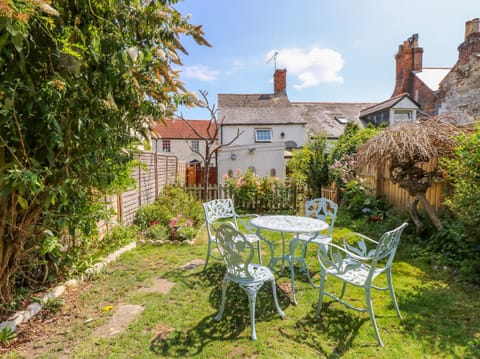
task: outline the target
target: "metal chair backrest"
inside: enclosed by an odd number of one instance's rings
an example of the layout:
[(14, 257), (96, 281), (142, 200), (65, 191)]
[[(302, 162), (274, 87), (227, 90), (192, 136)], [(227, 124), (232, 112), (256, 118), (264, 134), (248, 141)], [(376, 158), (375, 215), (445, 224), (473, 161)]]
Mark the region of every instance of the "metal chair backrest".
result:
[(250, 241), (230, 223), (223, 223), (216, 226), (214, 224), (213, 228), (216, 233), (216, 239), (217, 247), (225, 263), (227, 271), (230, 276), (241, 281), (244, 280), (248, 280), (253, 278), (249, 270), (250, 265), (254, 256), (254, 247)]
[(209, 238), (214, 238), (211, 226), (219, 220), (224, 219), (232, 219), (235, 227), (238, 228), (237, 217), (232, 199), (216, 199), (202, 204), (204, 211), (206, 223), (207, 230)]
[(338, 209), (338, 205), (334, 202), (328, 199), (324, 198), (317, 198), (310, 200), (305, 203), (305, 216), (310, 217), (317, 218), (321, 220), (326, 220), (329, 224), (329, 232), (330, 236), (332, 235), (335, 221)]
[(383, 259), (388, 258), (384, 268), (390, 268), (394, 259), (403, 230), (407, 227), (408, 223), (403, 223), (403, 224), (392, 230), (385, 232), (381, 237), (378, 242), (372, 262), (372, 267), (376, 267), (378, 262)]

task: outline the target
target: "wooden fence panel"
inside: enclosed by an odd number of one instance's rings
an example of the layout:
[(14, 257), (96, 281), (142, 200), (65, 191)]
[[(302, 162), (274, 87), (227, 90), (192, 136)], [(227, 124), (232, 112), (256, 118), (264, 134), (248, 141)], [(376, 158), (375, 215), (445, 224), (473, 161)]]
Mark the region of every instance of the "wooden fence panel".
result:
[(185, 179), (185, 174), (186, 162), (180, 162), (176, 156), (159, 154), (150, 152), (142, 152), (139, 157), (143, 165), (136, 168), (132, 171), (132, 176), (136, 183), (136, 187), (110, 199), (110, 203), (106, 204), (107, 208), (111, 208), (116, 210), (118, 221), (125, 224), (131, 224), (138, 209), (142, 206), (154, 202), (165, 185), (170, 184), (174, 184), (177, 182), (184, 183)]
[(338, 188), (334, 185), (330, 187), (327, 187), (323, 186), (321, 192), (322, 197), (325, 198), (326, 198), (336, 203), (339, 203), (339, 197)]
[(139, 156), (141, 161), (147, 168), (138, 168), (138, 189), (140, 196), (140, 206), (144, 204), (152, 203), (156, 199), (157, 195), (156, 182), (156, 169), (157, 165), (156, 156), (150, 153), (143, 153)]
[[(388, 169), (388, 163), (379, 169), (371, 166), (363, 168), (358, 173), (360, 178), (362, 178), (364, 186), (371, 190), (371, 193), (377, 196), (383, 196), (387, 203), (400, 210), (406, 210), (413, 199), (408, 192), (401, 188), (396, 184), (392, 183)], [(439, 209), (442, 205), (444, 195), (448, 190), (448, 185), (443, 181), (441, 182), (434, 182), (430, 188), (426, 191), (426, 197), (429, 202), (434, 208)], [(438, 159), (434, 159), (430, 162), (421, 164), (421, 167), (429, 171), (430, 171), (437, 167), (438, 163)]]

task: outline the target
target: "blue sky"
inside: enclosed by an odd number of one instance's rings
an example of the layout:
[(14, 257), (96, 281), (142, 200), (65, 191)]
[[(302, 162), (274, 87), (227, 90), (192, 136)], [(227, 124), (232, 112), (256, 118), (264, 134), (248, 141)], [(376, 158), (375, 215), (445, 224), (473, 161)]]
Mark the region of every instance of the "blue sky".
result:
[[(186, 0), (174, 5), (183, 15), (191, 14), (190, 23), (203, 26), (205, 37), (213, 47), (198, 46), (188, 38), (181, 39), (190, 55), (182, 57), (183, 66), (181, 76), (188, 89), (194, 92), (205, 89), (209, 94), (209, 103), (216, 104), (218, 93), (273, 93), (273, 83), (274, 61), (266, 62), (277, 51), (276, 67), (287, 69), (287, 93), (290, 101), (341, 102), (378, 102), (388, 99), (393, 92), (395, 73), (395, 55), (400, 44), (415, 33), (419, 33), (419, 46), (424, 48), (423, 67), (452, 67), (458, 59), (457, 47), (464, 40), (465, 22), (480, 16), (480, 0), (406, 0), (400, 1), (378, 0)], [(181, 108), (181, 112), (185, 118), (198, 119), (209, 119), (209, 113), (204, 109), (190, 109)]]

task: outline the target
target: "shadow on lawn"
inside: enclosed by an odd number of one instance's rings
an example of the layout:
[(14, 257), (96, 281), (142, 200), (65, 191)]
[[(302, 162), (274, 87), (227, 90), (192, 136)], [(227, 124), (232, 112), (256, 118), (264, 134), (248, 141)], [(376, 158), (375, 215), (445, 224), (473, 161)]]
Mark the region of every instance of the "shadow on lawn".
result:
[(404, 318), (401, 322), (404, 334), (422, 341), (422, 345), (431, 347), (431, 352), (458, 357), (458, 347), (465, 348), (464, 357), (473, 358), (480, 358), (480, 340), (478, 333), (480, 326), (480, 309), (478, 302), (480, 292), (479, 287), (468, 289), (455, 283), (433, 282), (414, 287), (408, 294), (399, 298), (400, 308)]
[[(175, 331), (167, 338), (158, 337), (151, 342), (151, 350), (158, 354), (179, 357), (197, 356), (209, 342), (216, 341), (225, 341), (232, 340), (240, 336), (250, 325), (248, 301), (247, 295), (238, 285), (230, 284), (227, 290), (226, 304), (222, 320), (218, 321), (214, 319), (216, 313), (204, 318), (194, 327), (185, 331)], [(170, 272), (164, 276), (174, 278), (177, 283), (181, 282), (190, 287), (203, 288), (213, 288), (210, 293), (209, 300), (212, 306), (218, 310), (221, 300), (221, 286), (225, 271), (225, 267), (217, 263), (210, 266), (204, 271), (186, 275), (177, 271)], [(270, 284), (266, 283), (258, 293), (256, 303), (256, 322), (266, 322), (280, 318), (275, 308)], [(290, 305), (290, 297), (277, 287), (277, 295), (281, 308), (284, 309)]]
[[(296, 321), (293, 333), (289, 331), (280, 329), (280, 331), (285, 337), (294, 342), (309, 346), (320, 354), (327, 358), (329, 353), (335, 357), (345, 354), (352, 346), (355, 338), (363, 324), (370, 321), (368, 317), (364, 318), (357, 317), (343, 308), (331, 308), (332, 302), (325, 302), (323, 306), (320, 318), (316, 316), (316, 303), (312, 305), (312, 310), (304, 317)], [(325, 349), (325, 337), (329, 338), (329, 343), (334, 343), (332, 348)]]

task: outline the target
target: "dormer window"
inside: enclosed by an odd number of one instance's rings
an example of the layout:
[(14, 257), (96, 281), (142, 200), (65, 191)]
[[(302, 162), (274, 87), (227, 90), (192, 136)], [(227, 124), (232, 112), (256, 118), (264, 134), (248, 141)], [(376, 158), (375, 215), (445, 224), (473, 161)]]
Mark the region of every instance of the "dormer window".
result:
[(347, 124), (348, 122), (347, 118), (339, 116), (338, 118), (336, 115), (335, 119), (338, 120), (336, 121), (343, 125)]
[(410, 110), (394, 110), (394, 116), (395, 120), (400, 121), (411, 121), (413, 116), (412, 115), (412, 111)]
[(271, 142), (272, 140), (272, 130), (270, 129), (255, 129), (255, 141), (258, 142)]

